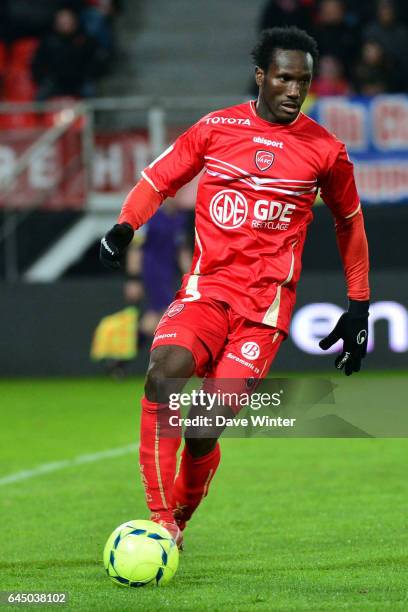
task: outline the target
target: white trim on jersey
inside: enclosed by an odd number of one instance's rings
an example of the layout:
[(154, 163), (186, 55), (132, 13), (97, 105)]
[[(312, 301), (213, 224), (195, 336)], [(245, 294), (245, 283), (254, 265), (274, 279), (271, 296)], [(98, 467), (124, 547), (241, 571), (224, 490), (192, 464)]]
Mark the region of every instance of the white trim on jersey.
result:
[(141, 173), (141, 175), (152, 187), (157, 193), (161, 193), (160, 192), (153, 182), (146, 174), (143, 170)]
[(238, 176), (245, 176), (252, 179), (257, 184), (280, 182), (285, 183), (291, 183), (295, 184), (300, 183), (308, 184), (312, 185), (317, 183), (317, 179), (310, 180), (286, 179), (278, 179), (262, 178), (252, 175), (247, 171), (223, 160), (218, 159), (211, 156), (205, 156), (205, 159), (210, 160), (217, 163), (229, 167), (224, 169), (231, 172), (233, 171), (228, 169), (231, 168), (236, 171)]
[(215, 171), (207, 168), (207, 172), (211, 175), (216, 176), (225, 180), (242, 182), (244, 183), (256, 191), (271, 191), (276, 192), (287, 195), (296, 196), (301, 196), (317, 192), (317, 186), (310, 189), (299, 191), (293, 191), (276, 187), (271, 187), (261, 186), (255, 185), (249, 181), (242, 178), (222, 174)]
[(198, 285), (199, 275), (197, 274), (191, 274), (186, 285), (185, 289), (186, 293), (188, 291), (197, 291), (198, 289)]
[(345, 219), (349, 219), (356, 215), (360, 210), (361, 208), (361, 203), (359, 203), (358, 207), (350, 214), (345, 217)]
[(266, 325), (273, 327), (276, 327), (278, 319), (280, 306), (281, 294), (281, 285), (279, 285), (276, 292), (275, 299), (269, 307), (264, 316), (262, 322)]
[(174, 145), (172, 144), (162, 153), (155, 159), (150, 163), (148, 167), (151, 168), (153, 168), (156, 163), (166, 156), (174, 149)]
[[(266, 190), (276, 191), (283, 194), (299, 196), (317, 192), (317, 180), (275, 179), (260, 178), (252, 175), (247, 171), (228, 163), (209, 156), (204, 157), (207, 161), (206, 168), (207, 172), (225, 180), (235, 180), (243, 182), (255, 190), (255, 191)], [(222, 173), (215, 171), (222, 170)]]
[(194, 269), (194, 274), (200, 274), (200, 268), (203, 251), (202, 244), (197, 230), (195, 227), (195, 234), (196, 240), (200, 253), (196, 265)]
[(289, 283), (292, 279), (294, 271), (295, 259), (294, 252), (294, 248), (298, 241), (292, 243), (291, 263), (287, 278), (277, 287), (277, 291), (274, 300), (266, 312), (262, 321), (262, 323), (272, 327), (276, 327), (278, 320), (280, 308), (281, 296), (281, 287)]
[(294, 251), (294, 247), (296, 243), (296, 242), (292, 244), (291, 263), (288, 275), (284, 282), (283, 281), (282, 286), (286, 285), (287, 284), (292, 280), (294, 269), (295, 260)]

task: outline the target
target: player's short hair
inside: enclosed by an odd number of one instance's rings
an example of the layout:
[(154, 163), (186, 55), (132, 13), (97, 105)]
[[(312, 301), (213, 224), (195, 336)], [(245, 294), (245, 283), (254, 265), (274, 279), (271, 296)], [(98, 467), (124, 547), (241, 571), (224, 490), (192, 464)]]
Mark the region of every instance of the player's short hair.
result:
[(313, 59), (313, 67), (315, 70), (317, 63), (319, 54), (316, 40), (310, 36), (307, 32), (294, 26), (289, 27), (279, 27), (263, 30), (260, 34), (259, 40), (253, 49), (251, 53), (252, 58), (256, 66), (266, 71), (273, 58), (273, 54), (276, 49), (293, 50), (299, 50), (310, 54)]

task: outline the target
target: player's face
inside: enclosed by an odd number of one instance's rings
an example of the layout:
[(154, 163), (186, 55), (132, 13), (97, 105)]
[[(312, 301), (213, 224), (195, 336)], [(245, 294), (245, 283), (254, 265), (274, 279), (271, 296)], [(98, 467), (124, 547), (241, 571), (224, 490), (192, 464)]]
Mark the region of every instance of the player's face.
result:
[(311, 55), (302, 51), (276, 49), (266, 72), (257, 66), (256, 71), (256, 81), (259, 88), (257, 111), (260, 116), (268, 121), (279, 123), (290, 123), (296, 118), (307, 95), (311, 84), (313, 68), (313, 60)]

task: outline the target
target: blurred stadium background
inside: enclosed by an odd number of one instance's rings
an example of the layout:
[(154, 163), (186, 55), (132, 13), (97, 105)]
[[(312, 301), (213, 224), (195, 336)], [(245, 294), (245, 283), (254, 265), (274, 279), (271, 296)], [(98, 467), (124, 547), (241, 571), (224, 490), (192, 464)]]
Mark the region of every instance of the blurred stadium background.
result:
[[(356, 168), (356, 175), (364, 208), (372, 262), (372, 297), (369, 369), (406, 367), (408, 346), (408, 290), (406, 263), (406, 229), (408, 221), (408, 9), (404, 0), (258, 0), (156, 1), (130, 0), (2, 0), (0, 10), (0, 275), (1, 376), (82, 376), (107, 372), (116, 376), (144, 373), (151, 332), (188, 265), (192, 246), (195, 183), (186, 186), (147, 226), (137, 233), (124, 271), (115, 275), (101, 268), (97, 257), (100, 236), (114, 223), (126, 193), (135, 184), (143, 167), (196, 119), (214, 109), (255, 96), (249, 52), (260, 29), (276, 25), (300, 25), (316, 36), (322, 54), (313, 88), (304, 110), (345, 141)], [(345, 287), (334, 238), (332, 219), (325, 206), (317, 204), (304, 255), (304, 271), (290, 337), (276, 363), (276, 370), (328, 370), (333, 357), (320, 354), (317, 343), (345, 306)]]

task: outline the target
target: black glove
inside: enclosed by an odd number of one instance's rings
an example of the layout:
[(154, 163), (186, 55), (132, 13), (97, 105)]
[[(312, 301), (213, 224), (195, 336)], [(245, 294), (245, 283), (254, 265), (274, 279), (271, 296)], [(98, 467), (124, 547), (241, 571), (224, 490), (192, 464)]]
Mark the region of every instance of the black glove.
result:
[(343, 313), (334, 328), (329, 335), (319, 342), (319, 346), (325, 351), (340, 339), (343, 339), (343, 349), (340, 355), (338, 355), (335, 361), (335, 368), (344, 370), (347, 376), (359, 371), (361, 367), (361, 360), (365, 357), (367, 349), (368, 331), (368, 315), (369, 301), (362, 301), (350, 300), (348, 312)]
[(127, 247), (132, 240), (134, 235), (134, 231), (130, 224), (127, 223), (115, 224), (112, 229), (102, 238), (100, 246), (100, 255), (99, 257), (102, 264), (111, 269), (119, 269), (121, 261)]

